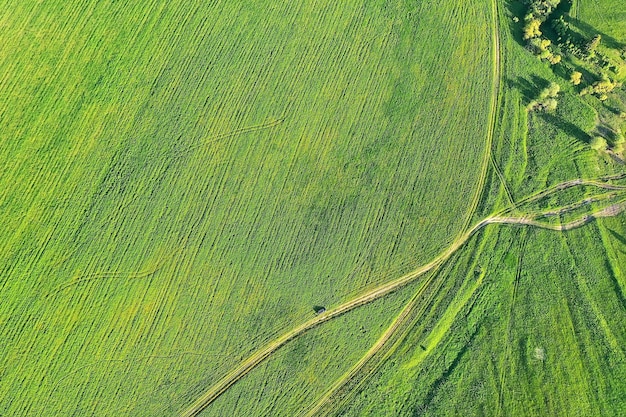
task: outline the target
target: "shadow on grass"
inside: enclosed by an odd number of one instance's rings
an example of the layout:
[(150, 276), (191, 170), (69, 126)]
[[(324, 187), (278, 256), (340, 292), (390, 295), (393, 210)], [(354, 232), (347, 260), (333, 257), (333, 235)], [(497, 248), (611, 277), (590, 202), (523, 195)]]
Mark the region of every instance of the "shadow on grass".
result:
[(514, 79), (508, 79), (507, 82), (508, 87), (512, 89), (518, 89), (521, 93), (524, 98), (526, 103), (530, 102), (538, 93), (537, 87), (531, 83), (528, 79), (519, 76)]
[(577, 126), (570, 122), (566, 121), (561, 118), (549, 113), (541, 113), (541, 117), (547, 122), (552, 124), (569, 135), (575, 138), (584, 143), (589, 144), (592, 138), (585, 132)]
[(626, 309), (626, 298), (624, 294), (623, 290), (616, 277), (615, 272), (612, 266), (608, 260), (605, 260), (605, 265), (609, 274), (609, 278), (611, 282), (616, 295), (623, 308)]
[(624, 245), (626, 245), (626, 238), (615, 231), (611, 229), (607, 229), (613, 237), (617, 239), (618, 241)]
[(571, 26), (577, 29), (582, 33), (589, 38), (591, 38), (596, 35), (601, 35), (601, 42), (607, 46), (614, 49), (620, 49), (626, 47), (626, 44), (623, 43), (603, 32), (583, 21), (570, 17), (568, 20)]
[(541, 91), (546, 88), (550, 85), (549, 81), (538, 76), (532, 75), (530, 80), (526, 78), (519, 76), (515, 79), (511, 79), (507, 80), (508, 87), (513, 88), (517, 88), (521, 92), (527, 103), (531, 101), (531, 100), (535, 100)]

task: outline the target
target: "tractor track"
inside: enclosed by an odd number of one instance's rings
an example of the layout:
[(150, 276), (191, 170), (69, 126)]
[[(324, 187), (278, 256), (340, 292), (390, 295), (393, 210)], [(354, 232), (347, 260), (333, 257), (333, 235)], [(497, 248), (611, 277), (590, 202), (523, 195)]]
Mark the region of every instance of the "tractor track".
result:
[[(196, 416), (233, 385), (285, 344), (303, 334), (309, 330), (346, 313), (358, 307), (378, 299), (414, 281), (426, 273), (438, 267), (447, 260), (475, 234), (486, 226), (495, 224), (528, 226), (557, 231), (566, 231), (580, 227), (598, 218), (615, 216), (623, 212), (626, 208), (626, 202), (621, 202), (584, 216), (571, 222), (559, 225), (552, 225), (539, 222), (530, 216), (513, 217), (504, 215), (512, 208), (505, 209), (480, 221), (460, 236), (444, 251), (430, 262), (403, 276), (378, 287), (305, 322), (272, 341), (247, 358), (239, 365), (225, 375), (180, 414), (184, 417)], [(552, 193), (577, 185), (596, 185), (601, 188), (605, 188), (610, 185), (592, 180), (573, 180), (565, 182), (566, 186), (556, 185), (550, 189)], [(524, 202), (533, 201), (550, 194), (550, 192), (541, 192), (525, 198)]]
[[(484, 190), (490, 161), (502, 185), (506, 196), (511, 205), (515, 204), (512, 194), (506, 183), (506, 179), (496, 163), (492, 150), (495, 132), (498, 119), (497, 114), (501, 99), (500, 90), (502, 83), (502, 59), (501, 42), (499, 34), (499, 10), (496, 0), (492, 0), (492, 26), (493, 54), (493, 75), (489, 122), (489, 128), (487, 132), (485, 154), (483, 158), (479, 180), (464, 224), (461, 230), (461, 234), (467, 230), (472, 218), (476, 212)], [(430, 285), (437, 273), (436, 269), (432, 274), (395, 319), (376, 342), (366, 353), (345, 375), (335, 382), (306, 414), (307, 417), (311, 417), (319, 413), (344, 386), (348, 384), (369, 361), (382, 350), (385, 345), (389, 342), (400, 327), (410, 320), (412, 311), (416, 306), (420, 297)], [(444, 263), (442, 262), (437, 269)]]

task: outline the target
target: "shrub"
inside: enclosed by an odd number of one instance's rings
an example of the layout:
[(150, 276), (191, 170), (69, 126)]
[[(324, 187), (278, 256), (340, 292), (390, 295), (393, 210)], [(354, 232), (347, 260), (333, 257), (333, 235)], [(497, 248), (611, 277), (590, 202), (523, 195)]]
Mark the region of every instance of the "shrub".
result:
[(570, 81), (571, 81), (573, 85), (578, 85), (581, 83), (582, 77), (582, 73), (577, 71), (573, 71), (570, 76)]
[(524, 27), (524, 32), (523, 39), (527, 40), (541, 36), (542, 33), (539, 28), (541, 24), (541, 22), (537, 19), (532, 18), (531, 20), (527, 21), (526, 25)]
[(590, 144), (591, 148), (599, 151), (606, 150), (607, 148), (607, 143), (606, 141), (603, 137), (597, 136), (591, 140)]

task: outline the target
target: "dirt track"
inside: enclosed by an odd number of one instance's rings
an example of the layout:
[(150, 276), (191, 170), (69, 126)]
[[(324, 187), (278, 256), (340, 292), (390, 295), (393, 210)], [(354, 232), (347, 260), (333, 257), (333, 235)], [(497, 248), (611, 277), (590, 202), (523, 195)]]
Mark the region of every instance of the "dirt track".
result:
[[(523, 225), (558, 231), (567, 231), (584, 225), (592, 221), (596, 218), (614, 216), (626, 210), (626, 203), (619, 203), (611, 206), (568, 223), (559, 225), (553, 225), (541, 223), (529, 217), (523, 217), (501, 216), (502, 213), (491, 216), (482, 220), (456, 239), (448, 248), (433, 260), (408, 274), (380, 286), (370, 291), (344, 303), (322, 314), (311, 319), (274, 340), (245, 360), (237, 367), (225, 375), (180, 415), (184, 417), (196, 416), (235, 383), (286, 343), (313, 328), (360, 306), (369, 303), (406, 285), (445, 262), (476, 233), (486, 226), (494, 224)], [(574, 180), (562, 184), (568, 184), (582, 185), (597, 185), (583, 180)], [(552, 188), (553, 192), (565, 189), (558, 185)], [(546, 196), (545, 192), (537, 195)], [(605, 188), (606, 184), (602, 184), (601, 188)]]

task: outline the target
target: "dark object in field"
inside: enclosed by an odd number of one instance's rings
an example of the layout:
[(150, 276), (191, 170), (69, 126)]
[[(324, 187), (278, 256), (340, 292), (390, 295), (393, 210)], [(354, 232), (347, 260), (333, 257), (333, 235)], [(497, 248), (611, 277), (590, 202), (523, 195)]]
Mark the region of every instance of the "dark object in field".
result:
[(326, 310), (326, 308), (322, 306), (314, 306), (313, 309), (315, 312), (315, 313), (319, 315), (320, 314), (324, 313)]

